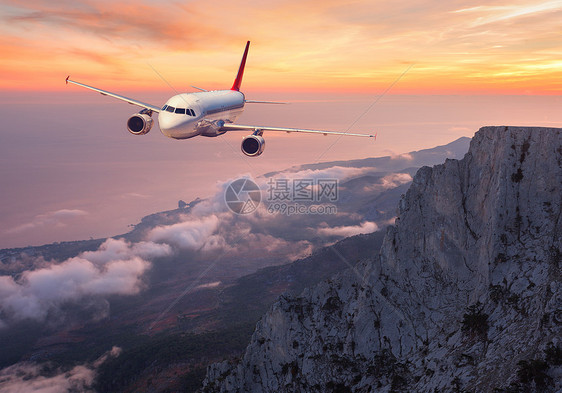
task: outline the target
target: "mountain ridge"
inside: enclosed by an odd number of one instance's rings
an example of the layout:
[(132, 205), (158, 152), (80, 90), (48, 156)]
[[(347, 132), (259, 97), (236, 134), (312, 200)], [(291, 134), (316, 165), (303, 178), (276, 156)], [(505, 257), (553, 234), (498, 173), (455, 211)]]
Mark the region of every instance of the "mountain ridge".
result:
[[(466, 137), (460, 137), (452, 142), (434, 147), (391, 156), (375, 157), (344, 161), (333, 161), (309, 164), (305, 164), (291, 167), (286, 171), (318, 170), (333, 166), (350, 167), (373, 167), (380, 171), (395, 171), (402, 170), (408, 167), (419, 167), (425, 165), (435, 165), (441, 163), (444, 155), (452, 155), (456, 156), (463, 155), (467, 150), (467, 146), (472, 138)], [(279, 172), (270, 172), (263, 175), (264, 177), (273, 176)]]
[(560, 342), (562, 320), (560, 270), (562, 244), (561, 237), (562, 154), (561, 129), (521, 127), (484, 127), (477, 132), (463, 160), (446, 160), (445, 164), (420, 168), (400, 205), (396, 226), (388, 227), (379, 258), (374, 262), (365, 262), (305, 291), (299, 296), (282, 296), (257, 325), (252, 340), (240, 362), (222, 362), (209, 367), (202, 392), (381, 391), (475, 391), (479, 392), (554, 391), (561, 389)]

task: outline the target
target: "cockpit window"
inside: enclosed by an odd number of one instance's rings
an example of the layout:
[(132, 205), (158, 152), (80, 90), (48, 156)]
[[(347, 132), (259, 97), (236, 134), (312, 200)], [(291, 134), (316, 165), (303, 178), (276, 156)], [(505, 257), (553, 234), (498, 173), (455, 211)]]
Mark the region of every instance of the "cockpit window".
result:
[(192, 116), (196, 116), (195, 112), (191, 109), (187, 108), (177, 108), (167, 105), (162, 106), (162, 111), (166, 111), (171, 113), (182, 114)]

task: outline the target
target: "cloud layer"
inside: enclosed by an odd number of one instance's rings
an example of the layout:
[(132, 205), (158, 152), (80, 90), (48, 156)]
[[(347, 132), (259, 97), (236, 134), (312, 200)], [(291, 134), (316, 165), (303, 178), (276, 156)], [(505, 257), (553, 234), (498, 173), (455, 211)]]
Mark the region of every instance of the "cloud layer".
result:
[(163, 242), (175, 245), (181, 248), (187, 249), (207, 251), (227, 247), (224, 239), (214, 234), (218, 228), (219, 224), (219, 217), (213, 214), (208, 216), (200, 218), (194, 217), (185, 221), (166, 226), (159, 226), (151, 230), (148, 235), (148, 239), (155, 242)]
[(85, 392), (95, 392), (91, 387), (93, 383), (95, 375), (95, 371), (85, 366), (76, 366), (70, 370), (65, 372), (50, 376), (43, 376), (41, 366), (31, 363), (18, 363), (0, 371), (0, 379), (3, 383), (0, 387), (0, 393), (25, 392), (56, 393), (76, 391)]
[(66, 226), (68, 222), (76, 218), (88, 215), (87, 211), (76, 209), (61, 209), (61, 210), (50, 212), (36, 216), (33, 221), (32, 221), (4, 231), (8, 234), (14, 234), (26, 232), (31, 230), (42, 229), (46, 227), (57, 227)]
[(0, 393), (30, 392), (43, 393), (80, 392), (95, 392), (92, 388), (97, 368), (110, 357), (116, 357), (120, 355), (121, 351), (120, 347), (114, 347), (91, 364), (79, 365), (67, 371), (58, 370), (55, 374), (52, 371), (46, 372), (42, 365), (28, 362), (18, 363), (9, 367), (0, 370)]
[[(239, 266), (241, 270), (263, 267), (273, 263), (281, 263), (304, 257), (326, 241), (378, 230), (377, 222), (365, 220), (362, 216), (346, 210), (353, 207), (353, 195), (347, 195), (348, 201), (341, 206), (341, 211), (330, 215), (302, 214), (290, 217), (269, 212), (266, 197), (270, 177), (261, 177), (254, 180), (261, 186), (263, 201), (251, 215), (238, 215), (229, 210), (225, 201), (225, 190), (236, 178), (218, 183), (216, 193), (211, 197), (185, 209), (167, 213), (155, 219), (158, 224), (141, 229), (135, 235), (138, 241), (132, 243), (122, 239), (107, 239), (97, 250), (84, 252), (75, 257), (59, 262), (32, 257), (13, 263), (9, 266), (13, 275), (0, 276), (0, 325), (8, 325), (12, 321), (31, 319), (42, 321), (58, 320), (66, 305), (78, 305), (89, 310), (97, 318), (107, 317), (108, 305), (104, 298), (113, 295), (136, 295), (145, 287), (144, 277), (155, 259), (177, 254), (182, 256), (181, 260), (200, 261), (227, 259), (229, 264)], [(301, 170), (281, 172), (274, 175), (274, 179), (336, 179), (340, 181), (366, 174), (374, 168), (351, 168), (336, 166), (317, 170)], [(397, 173), (383, 177), (367, 192), (378, 193), (399, 186), (412, 180), (408, 174)], [(49, 224), (56, 220), (83, 216), (85, 212), (78, 210), (61, 210), (39, 217), (38, 222)]]
[(46, 267), (25, 271), (17, 278), (9, 276), (0, 276), (0, 303), (3, 319), (13, 320), (33, 319), (42, 321), (66, 303), (76, 304), (85, 298), (100, 298), (110, 295), (130, 295), (138, 293), (143, 287), (142, 275), (152, 266), (146, 258), (160, 257), (170, 254), (172, 249), (167, 245), (143, 242), (132, 245), (123, 240), (108, 239), (97, 251), (87, 252), (58, 264), (51, 264)]
[(331, 236), (346, 237), (362, 234), (370, 233), (374, 232), (378, 230), (377, 224), (373, 222), (365, 221), (359, 225), (351, 226), (324, 227), (318, 228), (318, 235), (329, 237)]
[[(1, 6), (0, 44), (5, 60), (0, 70), (10, 76), (2, 81), (3, 86), (13, 88), (45, 86), (54, 87), (62, 64), (68, 70), (80, 70), (81, 74), (131, 86), (161, 86), (148, 67), (131, 67), (132, 64), (154, 63), (164, 75), (172, 75), (185, 85), (194, 82), (182, 79), (196, 74), (201, 83), (230, 80), (245, 39), (253, 39), (260, 49), (252, 55), (253, 78), (247, 82), (255, 87), (264, 86), (293, 89), (316, 88), (371, 90), (387, 86), (409, 64), (417, 64), (405, 80), (401, 81), (402, 88), (420, 91), (510, 91), (521, 92), (533, 87), (541, 92), (557, 91), (556, 81), (560, 81), (558, 25), (562, 12), (562, 5), (557, 0), (523, 1), (511, 4), (496, 0), (477, 7), (469, 0), (428, 3), (422, 7), (414, 0), (407, 0), (398, 4), (360, 0), (350, 4), (333, 1), (306, 1), (284, 0), (273, 3), (249, 3), (245, 5), (219, 0), (162, 6), (161, 1), (109, 2), (98, 0), (83, 0), (79, 2), (52, 2), (40, 0), (25, 3), (7, 0)], [(205, 69), (199, 66), (204, 59), (213, 59)], [(240, 24), (244, 28), (231, 24), (232, 20), (253, 22)], [(174, 67), (178, 63), (186, 65), (180, 74)], [(35, 72), (38, 62), (44, 72)], [(227, 71), (225, 64), (233, 64)]]
[(381, 178), (379, 182), (363, 187), (365, 192), (380, 192), (394, 188), (395, 188), (401, 185), (406, 184), (412, 181), (412, 176), (406, 173), (394, 173)]

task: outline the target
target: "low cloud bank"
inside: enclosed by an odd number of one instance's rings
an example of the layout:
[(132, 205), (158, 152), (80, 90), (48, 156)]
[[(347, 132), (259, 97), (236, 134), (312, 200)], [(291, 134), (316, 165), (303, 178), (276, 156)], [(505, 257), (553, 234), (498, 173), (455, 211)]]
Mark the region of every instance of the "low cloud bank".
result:
[(167, 245), (148, 242), (141, 242), (132, 245), (124, 240), (108, 239), (96, 251), (86, 252), (58, 264), (54, 264), (34, 270), (25, 271), (17, 278), (10, 276), (0, 276), (0, 304), (4, 321), (0, 320), (0, 325), (6, 324), (6, 320), (16, 320), (31, 319), (44, 321), (50, 313), (58, 311), (64, 304), (80, 304), (82, 299), (87, 297), (102, 298), (109, 295), (130, 295), (138, 293), (143, 287), (142, 275), (151, 267), (151, 263), (144, 258), (162, 257), (171, 253), (171, 248)]
[(409, 183), (413, 180), (412, 176), (406, 173), (394, 173), (381, 178), (379, 182), (364, 187), (364, 191), (369, 192), (381, 192), (401, 186), (401, 185)]
[(162, 242), (172, 244), (181, 248), (186, 249), (209, 251), (215, 249), (223, 248), (227, 246), (225, 239), (215, 234), (219, 226), (219, 218), (216, 214), (200, 218), (194, 217), (190, 217), (185, 221), (170, 225), (164, 226), (159, 226), (151, 230), (148, 235), (149, 240), (155, 242)]
[[(333, 179), (344, 180), (348, 178), (359, 176), (374, 169), (370, 167), (361, 168), (351, 167), (334, 166), (322, 169), (305, 169), (294, 171), (296, 172), (286, 171), (277, 173), (271, 178), (276, 178), (283, 179), (281, 178), (300, 179), (311, 179), (315, 180), (320, 179)], [(269, 178), (259, 178), (258, 181), (264, 180), (268, 182)]]
[[(327, 237), (345, 237), (378, 231), (377, 223), (369, 221), (361, 222), (362, 217), (356, 217), (349, 225), (338, 226), (340, 215), (321, 217), (317, 215), (297, 216), (289, 219), (283, 215), (268, 212), (266, 203), (262, 202), (254, 213), (249, 215), (238, 215), (230, 211), (225, 202), (225, 191), (232, 182), (242, 177), (217, 183), (217, 190), (215, 194), (175, 216), (171, 215), (160, 225), (147, 229), (143, 236), (144, 241), (131, 243), (121, 239), (108, 239), (95, 251), (84, 252), (77, 256), (59, 263), (43, 260), (39, 257), (25, 264), (14, 263), (13, 275), (0, 276), (0, 328), (9, 326), (11, 321), (30, 319), (41, 321), (57, 320), (67, 305), (75, 305), (95, 313), (95, 318), (102, 318), (108, 314), (108, 304), (105, 298), (111, 295), (135, 295), (145, 287), (144, 275), (151, 267), (151, 259), (164, 257), (185, 250), (222, 255), (252, 263), (265, 258), (275, 259), (277, 263), (301, 258), (311, 253), (316, 243)], [(335, 166), (323, 169), (288, 171), (275, 174), (273, 178), (298, 179), (343, 179), (362, 175), (373, 168), (351, 168)], [(40, 216), (29, 227), (52, 225), (62, 221), (86, 215), (85, 211), (65, 209)], [(375, 191), (381, 191), (399, 186), (411, 180), (411, 176), (403, 173), (385, 175), (377, 184), (369, 185)], [(254, 180), (260, 185), (264, 199), (270, 179), (262, 177)], [(309, 239), (311, 230), (317, 235), (316, 239)], [(18, 266), (28, 270), (14, 270)]]
[(88, 215), (88, 212), (77, 209), (61, 209), (61, 210), (50, 212), (36, 216), (31, 222), (23, 224), (5, 231), (6, 234), (17, 234), (36, 229), (41, 229), (47, 227), (65, 227), (69, 221), (75, 218)]
[(0, 393), (30, 392), (41, 393), (84, 392), (94, 392), (92, 387), (96, 374), (96, 368), (98, 367), (109, 358), (119, 356), (122, 348), (114, 347), (91, 364), (79, 365), (69, 370), (65, 371), (59, 369), (55, 371), (49, 370), (49, 364), (38, 364), (27, 362), (18, 363), (9, 367), (0, 370)]
[(367, 221), (355, 226), (346, 226), (330, 227), (318, 228), (318, 235), (327, 237), (334, 236), (340, 236), (347, 237), (356, 235), (361, 234), (371, 233), (377, 231), (378, 227), (376, 223)]

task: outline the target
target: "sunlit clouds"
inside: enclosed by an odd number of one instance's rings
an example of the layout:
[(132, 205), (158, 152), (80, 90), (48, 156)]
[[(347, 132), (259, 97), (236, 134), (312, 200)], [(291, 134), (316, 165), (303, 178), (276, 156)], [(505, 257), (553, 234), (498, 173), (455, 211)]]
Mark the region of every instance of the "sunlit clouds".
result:
[[(107, 304), (101, 299), (110, 295), (128, 295), (137, 294), (144, 286), (142, 279), (143, 275), (151, 266), (149, 259), (161, 257), (171, 254), (171, 249), (168, 245), (145, 242), (131, 244), (121, 239), (108, 239), (95, 251), (86, 252), (57, 264), (42, 265), (39, 260), (37, 269), (24, 271), (16, 278), (9, 276), (0, 276), (0, 307), (3, 311), (0, 324), (6, 324), (2, 319), (15, 320), (33, 319), (40, 321), (59, 317), (61, 307), (66, 304), (77, 303), (85, 307), (93, 308), (92, 314), (97, 314), (96, 318), (102, 318), (108, 315)], [(95, 299), (96, 305), (88, 303), (85, 298)]]
[(370, 233), (374, 232), (378, 230), (377, 224), (373, 222), (366, 221), (358, 225), (350, 226), (324, 227), (320, 227), (318, 230), (319, 235), (328, 237), (333, 236), (342, 236), (347, 237), (362, 234)]
[(550, 0), (552, 1), (547, 1), (531, 3), (531, 2), (516, 4), (511, 3), (502, 5), (495, 5), (491, 6), (487, 5), (481, 5), (454, 11), (456, 13), (472, 13), (477, 15), (471, 24), (473, 27), (496, 22), (500, 22), (523, 17), (547, 12), (560, 11), (561, 6), (559, 0)]
[(422, 93), (488, 93), (551, 94), (560, 92), (562, 79), (560, 68), (562, 3), (558, 1), (492, 1), (485, 4), (468, 1), (437, 2), (409, 0), (401, 3), (359, 0), (350, 2), (312, 0), (238, 3), (221, 0), (173, 3), (156, 1), (122, 2), (95, 1), (65, 2), (32, 1), (23, 3), (5, 0), (0, 5), (0, 47), (4, 57), (0, 69), (4, 76), (0, 89), (63, 89), (66, 74), (108, 88), (129, 89), (167, 89), (166, 84), (152, 68), (179, 90), (186, 90), (192, 83), (213, 88), (228, 87), (235, 73), (245, 41), (249, 39), (252, 43), (244, 85), (248, 90), (353, 91), (369, 92), (387, 87), (410, 65), (414, 65), (396, 87), (395, 92)]
[(92, 387), (96, 374), (96, 369), (108, 359), (118, 357), (123, 350), (119, 347), (114, 346), (95, 361), (80, 365), (77, 365), (68, 370), (58, 369), (45, 373), (49, 369), (49, 365), (42, 365), (31, 362), (20, 362), (0, 370), (0, 379), (2, 382), (2, 392), (34, 392), (45, 393), (78, 391), (83, 392), (96, 392)]
[(214, 214), (200, 218), (192, 218), (182, 222), (166, 226), (159, 226), (150, 231), (149, 238), (153, 241), (166, 241), (182, 248), (207, 251), (227, 247), (225, 240), (221, 237), (213, 234), (217, 231), (219, 224), (219, 220), (218, 216)]
[[(389, 189), (397, 187), (401, 185), (406, 184), (412, 181), (412, 176), (406, 173), (394, 173), (384, 177), (378, 182), (365, 186), (363, 190), (366, 192), (380, 191)], [(407, 155), (402, 155), (403, 157)]]

